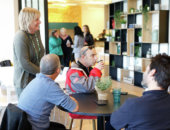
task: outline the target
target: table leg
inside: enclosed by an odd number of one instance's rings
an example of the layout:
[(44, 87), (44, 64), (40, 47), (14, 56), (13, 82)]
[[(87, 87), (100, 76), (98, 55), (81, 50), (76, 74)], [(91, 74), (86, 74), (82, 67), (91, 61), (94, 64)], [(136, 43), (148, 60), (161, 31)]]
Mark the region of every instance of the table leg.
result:
[(105, 125), (104, 121), (105, 121), (103, 116), (99, 116), (98, 118), (97, 116), (97, 130), (105, 130)]

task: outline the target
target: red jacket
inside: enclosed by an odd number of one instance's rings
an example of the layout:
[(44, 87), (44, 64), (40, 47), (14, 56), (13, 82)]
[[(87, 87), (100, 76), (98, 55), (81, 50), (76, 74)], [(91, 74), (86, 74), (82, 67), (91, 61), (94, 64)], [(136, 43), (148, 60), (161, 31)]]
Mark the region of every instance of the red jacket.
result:
[[(70, 96), (70, 94), (81, 93), (87, 93), (94, 92), (95, 88), (95, 84), (96, 80), (100, 78), (102, 74), (100, 70), (96, 68), (87, 68), (84, 66), (78, 61), (78, 63), (77, 64), (73, 64), (69, 70), (68, 71), (66, 77), (66, 81), (65, 88), (66, 86), (66, 91)], [(70, 115), (72, 118), (94, 119), (97, 117), (91, 116), (85, 116), (73, 114), (70, 113)]]

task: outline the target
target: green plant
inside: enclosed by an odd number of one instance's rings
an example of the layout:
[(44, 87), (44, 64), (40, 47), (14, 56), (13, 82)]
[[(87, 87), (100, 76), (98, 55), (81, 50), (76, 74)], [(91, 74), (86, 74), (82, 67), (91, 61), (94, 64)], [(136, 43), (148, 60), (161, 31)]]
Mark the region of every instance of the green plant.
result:
[(149, 18), (148, 13), (149, 12), (148, 9), (149, 6), (147, 4), (143, 7), (142, 12), (142, 13), (144, 17), (144, 29), (148, 29), (147, 28), (146, 26)]
[(121, 19), (120, 23), (121, 21), (121, 24), (126, 24), (126, 20), (125, 19)]
[(109, 88), (110, 87), (111, 87), (112, 82), (110, 77), (109, 76), (107, 77), (103, 77), (100, 79), (96, 81), (96, 86), (102, 91), (103, 91)]
[(117, 10), (114, 15), (114, 17), (116, 28), (120, 27), (121, 23), (121, 13), (122, 15), (121, 11)]
[(109, 34), (105, 34), (105, 36), (110, 37), (112, 36), (110, 33)]
[(129, 10), (130, 14), (132, 11), (135, 12), (135, 9), (134, 8), (130, 8)]
[(138, 31), (137, 35), (138, 37), (142, 36), (142, 31), (140, 31), (142, 30)]

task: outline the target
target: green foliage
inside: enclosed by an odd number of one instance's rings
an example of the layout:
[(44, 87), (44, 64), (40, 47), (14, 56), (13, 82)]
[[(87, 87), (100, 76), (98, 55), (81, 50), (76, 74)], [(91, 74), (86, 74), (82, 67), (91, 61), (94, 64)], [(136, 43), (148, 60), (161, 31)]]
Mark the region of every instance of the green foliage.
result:
[(96, 86), (102, 91), (106, 90), (107, 89), (111, 86), (112, 82), (110, 77), (103, 77), (96, 82)]
[(114, 17), (116, 28), (118, 28), (120, 26), (121, 22), (121, 13), (122, 15), (121, 11), (117, 10), (114, 15)]
[(135, 11), (135, 9), (134, 8), (130, 8), (129, 11), (131, 13), (132, 9), (134, 13)]
[(126, 24), (126, 20), (122, 18), (121, 21), (120, 19), (121, 24)]
[(148, 5), (147, 4), (143, 7), (142, 12), (142, 13), (144, 17), (144, 29), (146, 29), (146, 26), (148, 21), (149, 15), (148, 17), (148, 12), (149, 12), (147, 8), (148, 8)]
[(140, 31), (142, 30), (138, 31), (137, 35), (138, 37), (142, 36), (142, 31)]
[(112, 36), (109, 32), (109, 34), (105, 34), (105, 36), (111, 37)]

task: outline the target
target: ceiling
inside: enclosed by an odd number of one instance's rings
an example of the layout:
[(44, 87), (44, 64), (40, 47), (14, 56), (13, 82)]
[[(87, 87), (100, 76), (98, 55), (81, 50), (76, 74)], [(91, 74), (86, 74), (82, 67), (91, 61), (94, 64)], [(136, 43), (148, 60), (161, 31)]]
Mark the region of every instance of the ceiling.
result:
[(54, 6), (71, 6), (82, 5), (86, 4), (95, 5), (103, 5), (111, 3), (112, 0), (48, 0), (49, 7), (50, 5), (51, 7)]

